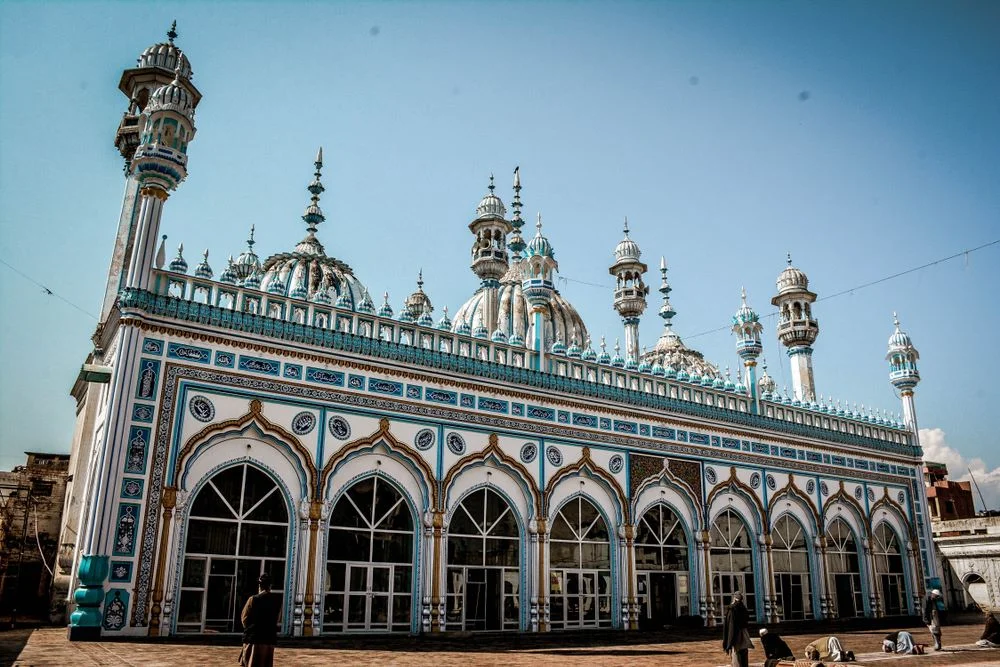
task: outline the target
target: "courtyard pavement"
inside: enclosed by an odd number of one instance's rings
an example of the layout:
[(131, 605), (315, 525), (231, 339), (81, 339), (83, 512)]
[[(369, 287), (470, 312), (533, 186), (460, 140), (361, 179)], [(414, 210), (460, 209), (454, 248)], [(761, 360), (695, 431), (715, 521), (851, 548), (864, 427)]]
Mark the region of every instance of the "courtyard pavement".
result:
[[(535, 666), (546, 665), (614, 666), (619, 665), (688, 667), (699, 666), (715, 667), (727, 663), (718, 638), (707, 631), (674, 635), (668, 631), (644, 633), (555, 633), (539, 636), (521, 635), (394, 638), (376, 637), (281, 641), (275, 653), (275, 666), (312, 667), (322, 665), (432, 665), (436, 667), (467, 667), (471, 665)], [(27, 667), (139, 666), (148, 667), (215, 665), (236, 665), (240, 649), (229, 638), (200, 638), (196, 641), (174, 639), (72, 643), (67, 640), (65, 628), (41, 628), (33, 631), (12, 665)], [(953, 665), (1000, 665), (1000, 650), (979, 649), (973, 645), (982, 630), (981, 624), (945, 626), (945, 650), (922, 656), (890, 656), (878, 652), (885, 628), (838, 633), (845, 647), (856, 652), (859, 666), (895, 667)], [(818, 636), (813, 634), (782, 634), (799, 656), (806, 645)], [(0, 632), (0, 648), (9, 644), (19, 649), (24, 637)], [(910, 629), (917, 642), (927, 642), (931, 639), (925, 627), (915, 627)], [(756, 650), (751, 651), (751, 664), (762, 664), (763, 657), (755, 640)], [(11, 665), (10, 656), (0, 664)]]

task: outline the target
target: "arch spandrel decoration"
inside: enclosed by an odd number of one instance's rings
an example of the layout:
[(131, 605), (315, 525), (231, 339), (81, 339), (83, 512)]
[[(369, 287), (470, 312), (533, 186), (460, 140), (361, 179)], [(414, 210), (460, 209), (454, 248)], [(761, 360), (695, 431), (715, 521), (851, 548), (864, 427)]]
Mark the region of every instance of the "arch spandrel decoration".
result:
[(630, 524), (631, 520), (629, 507), (623, 490), (615, 477), (596, 464), (591, 457), (590, 448), (585, 446), (582, 450), (580, 459), (575, 463), (565, 466), (549, 479), (543, 495), (543, 516), (549, 516), (552, 512), (551, 501), (553, 493), (561, 481), (576, 475), (588, 475), (603, 483), (612, 493), (621, 513), (621, 523)]
[(847, 507), (849, 511), (853, 516), (855, 525), (853, 527), (857, 532), (857, 536), (869, 540), (871, 536), (871, 527), (866, 519), (866, 513), (859, 503), (849, 494), (845, 491), (845, 483), (841, 479), (837, 492), (831, 495), (824, 504), (820, 515), (822, 520), (821, 523), (824, 528), (830, 522), (829, 510), (837, 504), (841, 504)]
[(631, 515), (637, 521), (651, 506), (664, 501), (660, 498), (654, 498), (646, 502), (641, 502), (644, 494), (651, 489), (662, 487), (675, 491), (674, 500), (678, 497), (683, 501), (685, 507), (692, 513), (690, 530), (697, 531), (704, 523), (703, 508), (698, 500), (699, 496), (687, 481), (677, 476), (670, 468), (670, 459), (664, 457), (662, 468), (658, 473), (650, 476), (640, 482), (633, 492), (632, 503), (630, 509)]
[[(453, 487), (463, 472), (472, 467), (480, 465), (487, 466), (491, 464), (512, 477), (526, 490), (535, 516), (540, 516), (542, 508), (542, 497), (535, 482), (530, 473), (521, 462), (506, 454), (499, 445), (499, 436), (495, 433), (490, 433), (487, 447), (480, 451), (466, 455), (452, 466), (442, 482), (442, 489), (440, 511), (448, 510), (447, 503)], [(524, 516), (525, 520), (529, 520), (533, 516)]]
[(368, 436), (352, 441), (337, 451), (327, 462), (319, 474), (319, 482), (316, 488), (316, 499), (321, 499), (326, 492), (326, 487), (333, 473), (339, 465), (353, 454), (382, 445), (390, 455), (396, 454), (402, 462), (419, 470), (423, 482), (427, 488), (430, 507), (438, 507), (439, 499), (439, 492), (434, 473), (419, 452), (397, 439), (390, 431), (390, 420), (384, 417), (379, 420), (379, 429)]
[(782, 501), (793, 501), (806, 508), (813, 530), (818, 530), (820, 523), (820, 517), (819, 512), (809, 496), (794, 484), (794, 473), (789, 473), (787, 483), (782, 487), (773, 493), (769, 501), (766, 514), (769, 525), (771, 527), (782, 512), (775, 513), (778, 503)]
[(190, 438), (178, 454), (171, 474), (170, 483), (176, 484), (187, 461), (201, 448), (226, 433), (233, 432), (243, 433), (255, 426), (262, 435), (269, 436), (286, 445), (296, 454), (300, 464), (307, 474), (307, 495), (317, 490), (320, 477), (312, 455), (293, 434), (267, 419), (262, 412), (263, 404), (259, 399), (252, 399), (249, 405), (249, 411), (240, 417), (208, 425)]
[(906, 513), (903, 507), (889, 496), (888, 488), (883, 487), (883, 496), (874, 502), (870, 507), (870, 511), (871, 523), (875, 524), (875, 518), (877, 510), (881, 509), (886, 511), (896, 519), (896, 528), (901, 535), (905, 535), (906, 539), (912, 542), (917, 536), (914, 528), (906, 518)]
[(725, 493), (730, 493), (744, 499), (752, 510), (756, 510), (753, 517), (742, 517), (746, 520), (753, 520), (757, 531), (763, 531), (768, 525), (768, 517), (767, 510), (754, 490), (738, 478), (736, 467), (732, 466), (727, 480), (721, 481), (710, 491), (706, 500), (706, 507), (709, 513), (706, 517), (706, 529), (710, 528), (714, 515), (720, 513), (724, 507), (713, 513), (713, 505), (716, 498)]

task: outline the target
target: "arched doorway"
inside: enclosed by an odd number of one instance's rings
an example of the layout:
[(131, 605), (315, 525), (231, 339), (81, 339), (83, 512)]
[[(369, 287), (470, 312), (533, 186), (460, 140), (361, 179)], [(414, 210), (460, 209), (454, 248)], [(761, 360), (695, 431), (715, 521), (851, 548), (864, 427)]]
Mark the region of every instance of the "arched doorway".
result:
[(520, 534), (514, 510), (501, 495), (491, 488), (472, 490), (454, 510), (448, 530), (446, 630), (478, 631), (518, 630), (520, 626), (520, 567), (521, 561)]
[(287, 500), (273, 479), (251, 464), (240, 464), (218, 472), (201, 487), (191, 505), (186, 530), (183, 565), (176, 626), (178, 633), (238, 633), (242, 631), (240, 613), (247, 598), (258, 592), (257, 579), (263, 572), (270, 575), (275, 595), (280, 596), (284, 610), (286, 564), (288, 560), (289, 517)]
[(771, 531), (772, 545), (772, 557), (777, 616), (783, 621), (811, 619), (813, 617), (811, 593), (811, 575), (807, 537), (802, 525), (790, 515), (784, 513), (775, 523)]
[(731, 604), (734, 593), (741, 592), (751, 620), (756, 620), (756, 600), (753, 561), (753, 549), (750, 534), (744, 521), (734, 511), (727, 509), (720, 513), (713, 523), (710, 532), (710, 562), (712, 577), (712, 590), (716, 618), (721, 619), (727, 606)]
[(872, 536), (873, 540), (872, 551), (875, 563), (875, 571), (878, 582), (883, 614), (887, 616), (893, 616), (905, 614), (908, 610), (905, 600), (906, 591), (905, 580), (905, 572), (903, 560), (903, 551), (896, 533), (884, 520), (876, 528)]
[(859, 553), (858, 546), (852, 530), (843, 519), (837, 518), (830, 523), (826, 532), (827, 541), (826, 556), (827, 570), (831, 580), (832, 588), (831, 592), (837, 617), (845, 618), (865, 616)]
[(411, 509), (403, 496), (393, 485), (382, 478), (374, 476), (357, 482), (343, 493), (331, 513), (328, 533), (326, 585), (323, 620), (323, 632), (408, 632), (411, 628), (415, 548), (414, 521)]
[(679, 616), (689, 615), (689, 558), (687, 537), (678, 515), (668, 506), (658, 503), (646, 511), (637, 523), (635, 532), (636, 590), (640, 608), (640, 624), (660, 628), (672, 622)]
[(550, 628), (561, 629), (592, 627), (610, 627), (612, 623), (611, 606), (611, 552), (610, 535), (606, 522), (593, 503), (579, 495), (565, 503), (556, 514), (550, 530)]

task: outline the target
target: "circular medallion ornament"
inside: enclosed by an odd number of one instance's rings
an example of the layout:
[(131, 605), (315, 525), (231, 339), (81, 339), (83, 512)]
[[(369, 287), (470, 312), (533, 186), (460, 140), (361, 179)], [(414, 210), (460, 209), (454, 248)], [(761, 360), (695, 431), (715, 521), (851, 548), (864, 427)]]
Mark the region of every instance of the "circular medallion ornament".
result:
[(457, 433), (452, 432), (448, 434), (446, 441), (447, 447), (453, 454), (460, 455), (465, 453), (466, 449), (466, 444), (463, 438)]
[(857, 500), (861, 500), (863, 496), (863, 492), (862, 488), (860, 486), (856, 487), (855, 486), (854, 495)]
[(815, 481), (813, 480), (808, 480), (806, 487), (806, 490), (808, 494), (813, 494), (815, 491)]
[(776, 488), (776, 481), (773, 475), (767, 475), (766, 482), (768, 489), (774, 491)]
[(751, 475), (749, 483), (751, 488), (756, 490), (760, 487), (761, 481), (761, 477), (759, 473), (755, 472)]
[(316, 422), (316, 418), (313, 413), (304, 411), (297, 414), (291, 421), (291, 430), (297, 435), (305, 435), (309, 433), (315, 428)]
[(875, 494), (873, 490), (874, 489), (869, 488), (868, 490), (867, 488), (867, 495), (869, 502), (871, 502), (875, 500)]
[(215, 415), (215, 408), (211, 401), (207, 398), (200, 395), (196, 395), (191, 398), (189, 402), (189, 411), (194, 418), (202, 422), (209, 422), (213, 420)]
[(897, 494), (897, 499), (898, 503), (903, 504), (905, 500), (905, 496), (904, 492), (900, 490)]
[(821, 493), (824, 497), (829, 495), (829, 488), (826, 482), (821, 482), (820, 487)]
[(421, 429), (416, 435), (414, 439), (414, 443), (417, 449), (421, 451), (425, 451), (429, 449), (433, 446), (435, 439), (435, 433), (430, 429)]
[(328, 428), (332, 436), (340, 440), (346, 440), (350, 437), (351, 429), (349, 423), (343, 418), (339, 416), (333, 416), (328, 421)]
[(546, 451), (546, 457), (550, 464), (556, 466), (560, 466), (563, 461), (563, 456), (559, 449), (554, 447), (549, 447)]
[(609, 469), (613, 474), (617, 474), (621, 472), (624, 467), (624, 460), (622, 456), (617, 454), (612, 456), (609, 462)]
[(717, 481), (717, 475), (713, 467), (706, 467), (705, 472), (705, 477), (708, 483), (714, 485)]
[(530, 442), (525, 442), (520, 449), (520, 460), (526, 464), (532, 463), (537, 458), (537, 444)]

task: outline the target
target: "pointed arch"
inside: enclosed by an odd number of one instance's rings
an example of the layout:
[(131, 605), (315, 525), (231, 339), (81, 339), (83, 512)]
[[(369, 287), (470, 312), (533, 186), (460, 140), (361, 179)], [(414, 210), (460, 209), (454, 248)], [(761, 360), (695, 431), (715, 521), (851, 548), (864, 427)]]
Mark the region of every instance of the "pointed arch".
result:
[[(439, 509), (447, 512), (450, 497), (458, 481), (466, 471), (478, 467), (495, 467), (517, 484), (528, 504), (527, 511), (523, 518), (527, 521), (540, 515), (542, 508), (541, 494), (529, 471), (519, 461), (505, 453), (499, 444), (499, 439), (497, 433), (490, 433), (487, 447), (483, 450), (466, 455), (452, 466), (442, 482), (441, 505)], [(468, 489), (462, 489), (460, 495), (464, 495)], [(458, 501), (457, 497), (453, 500)]]
[(871, 535), (871, 528), (866, 520), (866, 513), (859, 503), (845, 491), (845, 485), (842, 479), (837, 492), (831, 495), (827, 502), (823, 506), (822, 511), (820, 515), (821, 519), (821, 525), (825, 528), (829, 521), (829, 509), (838, 503), (846, 506), (854, 517), (856, 524), (853, 528), (856, 529), (857, 537), (862, 538), (869, 539)]
[(420, 454), (414, 449), (398, 440), (390, 431), (390, 420), (384, 417), (379, 420), (379, 428), (371, 434), (351, 442), (336, 452), (325, 464), (319, 475), (319, 483), (316, 490), (316, 498), (321, 499), (329, 492), (328, 486), (336, 469), (343, 463), (354, 456), (364, 452), (373, 453), (380, 449), (387, 455), (411, 470), (414, 476), (424, 489), (429, 508), (438, 507), (438, 488), (433, 471)]
[(906, 511), (901, 505), (890, 497), (888, 491), (887, 487), (883, 487), (883, 496), (870, 506), (870, 515), (872, 525), (876, 522), (875, 516), (877, 510), (881, 509), (894, 516), (898, 523), (896, 527), (907, 540), (911, 542), (916, 539), (916, 533), (913, 526), (906, 518)]
[(805, 510), (806, 517), (799, 516), (793, 512), (791, 512), (801, 524), (803, 518), (808, 518), (813, 531), (818, 531), (820, 524), (819, 513), (811, 499), (794, 484), (794, 474), (789, 473), (787, 483), (772, 495), (767, 507), (767, 517), (769, 528), (773, 526), (778, 517), (787, 512), (779, 510), (776, 516), (775, 511), (779, 501), (784, 500), (795, 503)]
[(722, 512), (713, 512), (713, 503), (720, 494), (729, 493), (743, 499), (749, 509), (757, 511), (748, 512), (753, 515), (756, 531), (763, 532), (767, 527), (767, 511), (753, 489), (738, 479), (736, 468), (733, 465), (730, 469), (730, 475), (728, 479), (717, 484), (708, 495), (706, 503), (708, 514), (705, 518), (706, 522), (705, 527), (709, 529), (715, 514)]
[(305, 473), (305, 486), (302, 496), (307, 496), (318, 490), (319, 475), (312, 455), (293, 434), (267, 419), (262, 413), (262, 402), (254, 398), (250, 402), (248, 412), (238, 418), (210, 424), (191, 437), (178, 453), (175, 461), (170, 479), (170, 483), (177, 484), (182, 472), (191, 460), (197, 457), (202, 449), (220, 440), (220, 436), (230, 433), (240, 436), (254, 428), (264, 440), (278, 449)]
[(560, 482), (575, 475), (586, 476), (595, 479), (609, 491), (617, 505), (620, 523), (626, 524), (630, 522), (629, 509), (624, 491), (613, 476), (595, 463), (591, 457), (590, 448), (585, 446), (582, 450), (580, 459), (576, 463), (565, 466), (549, 479), (543, 495), (543, 513), (546, 517), (552, 513), (551, 503), (554, 491)]
[[(665, 458), (660, 472), (643, 480), (633, 494), (633, 498), (630, 508), (631, 515), (637, 522), (647, 509), (657, 503), (664, 502), (669, 505), (679, 504), (679, 507), (674, 507), (675, 511), (683, 507), (691, 513), (685, 518), (691, 531), (698, 531), (704, 523), (703, 510), (697, 494), (686, 481), (677, 476), (669, 468), (669, 459)], [(660, 493), (656, 494), (654, 489), (660, 489)], [(654, 491), (651, 498), (649, 491)]]

